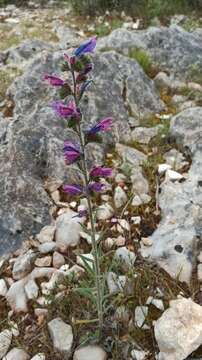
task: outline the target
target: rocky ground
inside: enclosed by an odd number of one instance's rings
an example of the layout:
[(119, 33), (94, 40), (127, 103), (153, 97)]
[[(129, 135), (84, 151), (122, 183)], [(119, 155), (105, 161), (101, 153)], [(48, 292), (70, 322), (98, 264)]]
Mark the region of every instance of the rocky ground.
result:
[[(93, 20), (76, 18), (68, 8), (34, 8), (34, 2), (29, 9), (18, 9), (13, 6), (0, 10), (0, 77), (0, 188), (1, 194), (0, 215), (0, 360), (47, 359), (102, 360), (106, 359), (167, 360), (200, 359), (202, 355), (202, 250), (201, 246), (202, 220), (202, 34), (200, 19), (195, 22), (183, 16), (175, 16), (166, 27), (160, 26), (145, 28), (141, 21), (135, 21), (123, 15), (115, 27), (110, 15)], [(114, 166), (114, 177), (106, 185), (106, 190), (93, 200), (98, 209), (96, 227), (98, 236), (104, 226), (105, 234), (101, 244), (102, 256), (101, 260), (102, 272), (106, 274), (105, 328), (102, 340), (98, 345), (96, 341), (95, 305), (78, 290), (92, 285), (92, 279), (84, 265), (83, 257), (92, 265), (91, 239), (83, 230), (80, 219), (73, 216), (87, 205), (84, 200), (67, 198), (61, 191), (62, 183), (76, 180), (76, 172), (64, 166), (62, 150), (64, 140), (75, 136), (54, 115), (48, 103), (57, 96), (55, 90), (47, 87), (42, 80), (44, 72), (57, 73), (65, 51), (78, 44), (93, 32), (103, 36), (103, 25), (108, 34), (99, 38), (94, 71), (95, 85), (88, 91), (83, 106), (87, 126), (103, 116), (114, 116), (113, 134), (105, 136), (103, 144), (91, 144), (89, 151), (89, 162)], [(88, 218), (83, 221), (89, 227)]]

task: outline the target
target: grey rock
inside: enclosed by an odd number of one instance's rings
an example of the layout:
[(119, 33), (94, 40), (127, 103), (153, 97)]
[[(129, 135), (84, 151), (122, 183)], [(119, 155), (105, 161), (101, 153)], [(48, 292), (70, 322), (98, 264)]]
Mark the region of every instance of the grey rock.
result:
[(71, 351), (73, 343), (73, 335), (71, 326), (67, 324), (60, 318), (56, 318), (54, 319), (48, 323), (48, 328), (53, 344), (55, 350), (63, 354), (65, 360), (70, 358), (71, 354)]
[(34, 266), (34, 262), (36, 258), (36, 254), (31, 250), (28, 251), (28, 252), (22, 255), (17, 258), (14, 264), (12, 273), (13, 277), (15, 280), (19, 280), (26, 276), (31, 271)]
[(38, 296), (39, 290), (38, 286), (34, 280), (29, 280), (25, 286), (25, 292), (27, 296), (28, 299), (36, 299)]
[(29, 360), (30, 358), (30, 356), (23, 350), (18, 348), (14, 348), (10, 351), (9, 351), (3, 359), (4, 360)]
[(44, 243), (53, 241), (54, 239), (55, 230), (55, 226), (53, 225), (48, 225), (44, 227), (43, 227), (40, 232), (41, 233), (37, 234), (36, 238), (38, 239), (40, 243)]
[(96, 218), (99, 220), (105, 220), (109, 219), (113, 216), (114, 212), (114, 210), (110, 204), (107, 203), (99, 206), (98, 207), (96, 213)]
[(135, 324), (138, 328), (147, 329), (148, 327), (145, 323), (146, 317), (147, 319), (148, 311), (148, 307), (146, 306), (137, 306), (135, 309)]
[(191, 300), (191, 299), (180, 298), (170, 302), (170, 306), (154, 324), (154, 330), (155, 336), (158, 346), (160, 350), (159, 357), (160, 360), (183, 360), (185, 359), (202, 344), (202, 307)]
[(30, 359), (33, 360), (46, 360), (45, 354), (41, 353), (37, 354), (32, 358)]
[(107, 275), (107, 284), (109, 291), (110, 294), (115, 294), (121, 292), (123, 292), (125, 286), (127, 281), (126, 276), (119, 276), (113, 272), (109, 272)]
[(152, 138), (156, 136), (158, 134), (159, 128), (157, 127), (146, 128), (142, 127), (137, 127), (136, 129), (132, 131), (131, 136), (132, 140), (135, 141), (136, 141), (142, 144), (148, 144)]
[(131, 49), (142, 49), (149, 52), (154, 62), (160, 65), (162, 71), (168, 72), (174, 74), (176, 78), (185, 79), (189, 77), (194, 63), (200, 72), (202, 68), (202, 45), (200, 37), (196, 34), (187, 32), (183, 29), (177, 26), (168, 27), (151, 27), (145, 30), (131, 31), (120, 29), (114, 30), (110, 35), (99, 40), (98, 45), (98, 49), (103, 51), (108, 48), (111, 49), (126, 53)]
[(117, 186), (114, 191), (114, 202), (115, 206), (117, 209), (123, 206), (127, 201), (127, 196), (125, 192), (122, 188), (123, 187)]
[(149, 203), (151, 200), (151, 196), (147, 194), (143, 194), (145, 193), (138, 195), (136, 195), (134, 196), (131, 204), (133, 206), (140, 206), (140, 205)]
[(188, 163), (182, 153), (175, 149), (171, 149), (162, 156), (165, 158), (167, 164), (170, 165), (171, 165), (172, 168), (177, 171), (184, 167), (184, 166), (188, 165)]
[(107, 360), (107, 355), (105, 351), (100, 347), (95, 345), (90, 345), (82, 347), (75, 351), (73, 358), (73, 360)]
[(38, 246), (38, 249), (41, 254), (46, 254), (50, 252), (53, 252), (57, 247), (56, 243), (52, 241), (49, 242), (45, 243), (44, 243)]
[(117, 144), (116, 145), (116, 149), (119, 155), (122, 157), (123, 161), (124, 162), (128, 163), (130, 165), (134, 166), (138, 166), (142, 164), (146, 161), (147, 157), (145, 154), (129, 146), (123, 145), (119, 143)]
[(188, 152), (192, 158), (192, 164), (185, 180), (182, 183), (169, 181), (169, 179), (165, 180), (161, 186), (161, 192), (159, 196), (159, 202), (161, 210), (162, 219), (157, 229), (151, 237), (153, 245), (149, 247), (142, 246), (141, 252), (143, 256), (158, 263), (162, 267), (173, 277), (179, 276), (180, 280), (189, 283), (191, 277), (193, 266), (196, 261), (196, 256), (195, 249), (197, 245), (197, 239), (200, 239), (202, 235), (202, 194), (201, 190), (202, 168), (202, 127), (201, 123), (202, 113), (202, 108), (197, 107), (192, 109), (188, 109), (175, 116), (171, 121), (170, 133), (177, 143), (183, 150)]
[(82, 223), (84, 222), (84, 218), (81, 218), (74, 216), (78, 214), (72, 210), (68, 210), (68, 211), (58, 217), (56, 221), (56, 230), (55, 237), (57, 246), (61, 251), (65, 251), (68, 247), (79, 245), (78, 244), (80, 240), (80, 233), (82, 230), (81, 222)]
[(35, 261), (35, 265), (39, 267), (50, 267), (52, 262), (52, 257), (49, 255), (41, 258), (38, 257)]
[(141, 167), (136, 166), (133, 170), (132, 170), (130, 178), (131, 179), (132, 187), (134, 194), (139, 195), (140, 197), (140, 195), (148, 193), (149, 189), (149, 185), (147, 179), (143, 176)]
[(2, 297), (6, 296), (8, 290), (7, 285), (4, 279), (0, 279), (0, 296), (4, 296)]
[(132, 359), (137, 360), (145, 360), (148, 354), (148, 352), (137, 350), (133, 349), (135, 350), (132, 350), (131, 353)]
[(19, 45), (15, 47), (10, 48), (5, 52), (7, 56), (7, 61), (8, 61), (15, 64), (22, 65), (22, 61), (27, 61), (36, 56), (37, 53), (40, 53), (45, 50), (50, 51), (54, 49), (54, 47), (50, 44), (48, 44), (40, 40), (36, 39), (31, 39), (33, 40), (26, 40)]
[(169, 76), (165, 73), (163, 72), (159, 72), (154, 79), (155, 84), (158, 89), (161, 90), (171, 90), (172, 86), (172, 81)]
[(127, 265), (128, 266), (132, 266), (134, 263), (136, 259), (136, 256), (134, 252), (130, 251), (125, 247), (120, 247), (115, 251), (114, 258), (116, 260)]
[(63, 255), (58, 252), (54, 252), (53, 255), (53, 267), (55, 268), (59, 268), (63, 265), (65, 264), (65, 259)]
[(61, 25), (56, 24), (53, 29), (54, 31), (55, 29), (56, 34), (59, 39), (59, 46), (62, 50), (63, 49), (67, 50), (68, 48), (77, 47), (81, 41), (80, 36), (76, 33), (74, 29)]
[(7, 330), (2, 331), (0, 334), (0, 359), (2, 359), (6, 354), (11, 344), (12, 338), (12, 333), (11, 331), (6, 329)]

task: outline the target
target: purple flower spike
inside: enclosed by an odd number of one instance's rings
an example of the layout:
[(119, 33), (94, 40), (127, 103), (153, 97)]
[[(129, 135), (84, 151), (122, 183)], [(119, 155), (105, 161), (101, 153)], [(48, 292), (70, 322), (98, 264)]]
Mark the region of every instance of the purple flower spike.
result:
[(104, 177), (108, 177), (112, 176), (112, 169), (110, 168), (98, 166), (99, 167), (94, 167), (90, 172), (90, 176), (93, 177), (100, 177), (98, 176)]
[(46, 74), (43, 76), (43, 80), (47, 80), (50, 85), (55, 86), (63, 86), (65, 84), (64, 80), (61, 79), (53, 75)]
[(82, 217), (86, 217), (88, 214), (87, 210), (79, 210), (77, 215), (73, 216), (73, 218), (77, 217), (82, 218)]
[(96, 37), (94, 37), (80, 45), (80, 47), (75, 50), (74, 55), (77, 57), (79, 57), (84, 54), (88, 53), (92, 53), (94, 50), (96, 46)]
[(99, 192), (103, 191), (105, 187), (105, 185), (98, 182), (93, 182), (89, 184), (88, 187), (88, 188), (90, 191)]
[(85, 80), (87, 74), (91, 71), (92, 71), (93, 67), (93, 66), (90, 62), (89, 64), (87, 64), (83, 71), (80, 72), (77, 77), (76, 80), (78, 82)]
[(83, 187), (81, 185), (73, 184), (71, 185), (65, 185), (63, 186), (63, 190), (64, 192), (69, 194), (72, 195), (80, 195), (83, 191)]
[(73, 143), (69, 141), (65, 141), (63, 150), (64, 152), (65, 161), (68, 166), (76, 161), (77, 161), (81, 154), (80, 150), (78, 145)]
[(60, 116), (60, 117), (69, 118), (75, 117), (76, 118), (80, 118), (80, 113), (76, 107), (76, 105), (74, 101), (70, 101), (68, 105), (64, 105), (63, 102), (59, 101), (54, 101), (52, 104), (52, 108), (55, 110), (56, 114)]
[(112, 120), (113, 122), (112, 118), (108, 117), (110, 118), (106, 118), (102, 120), (96, 125), (86, 132), (90, 135), (92, 135), (102, 131), (102, 132), (106, 132), (111, 130)]

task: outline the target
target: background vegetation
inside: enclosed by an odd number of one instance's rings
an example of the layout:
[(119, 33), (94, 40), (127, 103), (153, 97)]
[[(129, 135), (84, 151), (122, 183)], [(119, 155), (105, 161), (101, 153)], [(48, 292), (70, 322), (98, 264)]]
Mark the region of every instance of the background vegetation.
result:
[[(151, 18), (157, 16), (170, 15), (178, 13), (184, 13), (195, 10), (202, 10), (202, 0), (59, 0), (56, 2), (61, 3), (67, 2), (71, 3), (76, 13), (82, 15), (95, 15), (99, 13), (103, 13), (107, 10), (111, 11), (115, 10), (119, 12), (124, 10), (127, 14), (135, 16), (145, 16)], [(4, 6), (8, 4), (13, 4), (22, 6), (27, 4), (28, 0), (0, 0), (0, 6)], [(35, 0), (43, 4), (45, 4), (48, 0)]]

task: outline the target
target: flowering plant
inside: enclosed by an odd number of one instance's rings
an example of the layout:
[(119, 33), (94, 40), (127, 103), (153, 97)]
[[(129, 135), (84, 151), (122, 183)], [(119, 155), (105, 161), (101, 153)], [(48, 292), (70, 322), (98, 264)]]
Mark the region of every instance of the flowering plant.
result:
[(64, 57), (65, 62), (63, 66), (63, 70), (69, 72), (72, 80), (70, 84), (65, 80), (51, 74), (45, 74), (44, 79), (51, 85), (60, 89), (61, 100), (52, 102), (52, 107), (58, 117), (64, 118), (67, 122), (67, 125), (72, 128), (77, 133), (78, 142), (65, 141), (64, 146), (64, 152), (65, 164), (70, 165), (77, 162), (78, 168), (83, 173), (83, 184), (68, 184), (63, 186), (63, 191), (71, 195), (83, 195), (87, 198), (88, 209), (80, 211), (78, 216), (83, 217), (88, 213), (91, 226), (91, 232), (92, 248), (94, 259), (97, 310), (100, 330), (102, 329), (103, 323), (103, 297), (101, 287), (101, 279), (100, 262), (98, 249), (98, 245), (96, 241), (95, 224), (92, 201), (92, 194), (101, 192), (105, 186), (99, 180), (100, 177), (108, 177), (112, 175), (112, 169), (107, 167), (99, 166), (94, 166), (89, 170), (86, 159), (86, 147), (90, 140), (95, 140), (98, 133), (110, 131), (112, 124), (112, 117), (102, 119), (92, 127), (84, 131), (82, 126), (83, 118), (80, 106), (80, 102), (84, 94), (92, 82), (89, 76), (93, 68), (92, 60), (90, 55), (94, 50), (96, 46), (96, 38), (94, 37), (85, 42), (73, 52), (71, 56), (65, 54)]

